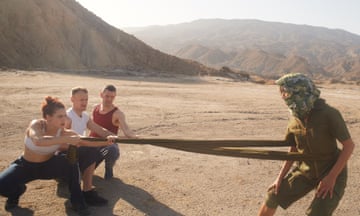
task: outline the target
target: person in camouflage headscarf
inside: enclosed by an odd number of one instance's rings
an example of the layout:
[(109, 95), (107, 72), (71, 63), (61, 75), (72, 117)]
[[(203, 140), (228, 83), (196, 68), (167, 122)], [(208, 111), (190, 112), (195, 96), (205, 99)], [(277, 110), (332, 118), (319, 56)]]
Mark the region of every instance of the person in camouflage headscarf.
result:
[[(275, 181), (269, 188), (265, 202), (261, 207), (259, 212), (259, 216), (269, 216), (274, 215), (277, 207), (279, 206), (285, 209), (314, 189), (316, 190), (316, 194), (310, 206), (306, 211), (307, 215), (314, 216), (331, 216), (339, 203), (344, 193), (347, 179), (347, 171), (346, 164), (352, 153), (354, 148), (354, 144), (347, 128), (344, 120), (338, 110), (328, 105), (320, 96), (320, 92), (316, 87), (311, 79), (304, 75), (297, 73), (285, 75), (275, 82), (279, 86), (282, 97), (289, 108), (294, 118), (290, 119), (287, 130), (286, 140), (291, 146), (288, 152), (298, 152), (304, 154), (312, 154), (319, 155), (319, 160), (311, 161), (304, 160), (298, 161), (293, 167), (294, 161), (286, 161)], [(338, 149), (337, 140), (342, 144), (342, 149)]]
[(315, 101), (319, 98), (320, 92), (310, 78), (304, 75), (299, 73), (295, 73), (293, 74), (288, 74), (282, 77), (276, 81), (276, 84), (280, 86), (280, 90), (287, 105), (291, 111), (292, 115), (299, 118), (299, 119), (303, 120), (310, 111), (314, 106)]

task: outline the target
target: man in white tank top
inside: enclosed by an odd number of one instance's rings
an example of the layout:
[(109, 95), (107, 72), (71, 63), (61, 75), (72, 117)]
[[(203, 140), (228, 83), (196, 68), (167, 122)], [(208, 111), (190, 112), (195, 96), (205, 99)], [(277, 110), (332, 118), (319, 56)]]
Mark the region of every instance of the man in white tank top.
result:
[[(77, 113), (74, 109), (74, 106), (67, 110), (67, 115), (70, 119), (71, 129), (78, 133), (79, 135), (86, 136), (86, 132), (88, 123), (90, 119), (89, 115), (84, 111), (81, 112), (77, 111)], [(73, 96), (76, 97), (79, 93), (76, 95)]]
[[(72, 107), (67, 110), (68, 121), (66, 127), (73, 130), (79, 134), (85, 136), (87, 129), (95, 131), (103, 137), (106, 137), (114, 134), (105, 129), (93, 122), (89, 116), (86, 112), (88, 101), (88, 92), (86, 88), (78, 87), (72, 88), (71, 97)], [(79, 160), (80, 170), (82, 171), (83, 189), (84, 198), (88, 205), (97, 206), (106, 205), (108, 201), (97, 194), (93, 187), (93, 177), (95, 169), (96, 163), (101, 156), (98, 148), (94, 147), (79, 147)]]

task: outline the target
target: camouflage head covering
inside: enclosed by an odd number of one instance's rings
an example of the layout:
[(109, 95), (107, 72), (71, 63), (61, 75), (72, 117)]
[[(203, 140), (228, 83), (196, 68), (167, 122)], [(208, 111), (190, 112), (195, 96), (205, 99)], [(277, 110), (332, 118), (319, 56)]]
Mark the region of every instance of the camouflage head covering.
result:
[(291, 73), (285, 75), (276, 81), (276, 84), (280, 86), (283, 91), (287, 93), (287, 97), (283, 99), (289, 108), (293, 116), (300, 118), (298, 119), (303, 119), (307, 116), (310, 111), (314, 106), (314, 102), (319, 98), (320, 94), (320, 90), (318, 90), (312, 80), (303, 74), (299, 73)]

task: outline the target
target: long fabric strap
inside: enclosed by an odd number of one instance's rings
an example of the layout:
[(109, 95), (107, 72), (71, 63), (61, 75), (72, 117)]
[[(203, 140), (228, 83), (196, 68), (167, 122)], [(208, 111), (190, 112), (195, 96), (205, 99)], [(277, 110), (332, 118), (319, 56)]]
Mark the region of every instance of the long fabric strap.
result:
[[(160, 139), (145, 138), (141, 139), (117, 139), (114, 141), (118, 143), (137, 144), (146, 144), (179, 150), (190, 152), (214, 155), (234, 157), (240, 157), (270, 160), (288, 160), (292, 161), (315, 160), (327, 160), (333, 157), (332, 155), (326, 155), (304, 154), (297, 152), (274, 151), (270, 150), (249, 149), (244, 147), (281, 147), (290, 146), (289, 143), (284, 140), (196, 140), (174, 139)], [(106, 141), (106, 138), (81, 137), (82, 140), (93, 141)]]

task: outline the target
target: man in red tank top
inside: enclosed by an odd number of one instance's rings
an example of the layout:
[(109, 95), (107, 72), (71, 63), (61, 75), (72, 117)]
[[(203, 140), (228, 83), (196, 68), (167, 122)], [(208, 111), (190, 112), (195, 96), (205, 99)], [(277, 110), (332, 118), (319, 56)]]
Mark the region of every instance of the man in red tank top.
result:
[[(126, 122), (124, 113), (115, 105), (114, 106), (114, 102), (116, 95), (116, 90), (115, 86), (111, 85), (106, 85), (103, 89), (100, 94), (102, 100), (101, 103), (95, 106), (92, 113), (92, 118), (94, 122), (110, 131), (115, 134), (118, 134), (119, 127), (127, 139), (128, 138), (139, 138), (129, 127)], [(100, 151), (103, 156), (101, 160), (97, 162), (97, 166), (103, 160), (105, 160), (105, 172), (104, 179), (111, 179), (113, 176), (113, 167), (120, 154), (119, 148), (117, 142), (115, 144), (101, 148)], [(91, 131), (89, 136), (96, 137), (101, 137), (93, 131)]]

